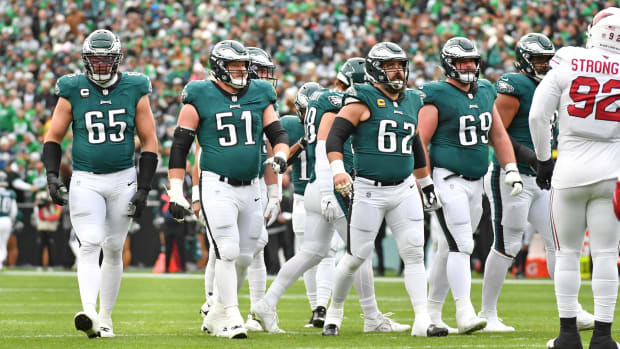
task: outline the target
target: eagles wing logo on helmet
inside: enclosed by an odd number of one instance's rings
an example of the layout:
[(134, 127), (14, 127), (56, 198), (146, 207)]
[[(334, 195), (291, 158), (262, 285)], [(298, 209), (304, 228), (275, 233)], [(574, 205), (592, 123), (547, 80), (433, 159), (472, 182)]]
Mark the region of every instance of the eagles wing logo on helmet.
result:
[[(466, 38), (456, 37), (448, 40), (444, 45), (440, 54), (441, 67), (443, 70), (446, 77), (454, 79), (462, 83), (467, 84), (477, 81), (479, 76), (480, 68), (480, 54), (475, 45), (474, 42)], [(465, 59), (473, 59), (476, 63), (476, 67), (473, 69), (457, 69), (456, 62)]]
[(249, 79), (260, 79), (269, 81), (275, 88), (277, 85), (277, 80), (275, 77), (275, 65), (271, 57), (268, 53), (261, 49), (256, 47), (247, 47), (248, 52), (250, 56), (250, 64), (248, 74)]
[[(371, 83), (381, 83), (390, 93), (396, 93), (404, 90), (407, 84), (409, 71), (408, 66), (409, 62), (406, 54), (402, 48), (396, 44), (391, 42), (380, 42), (382, 43), (375, 44), (368, 54), (365, 61), (365, 68), (366, 76)], [(384, 63), (395, 61), (401, 62), (404, 75), (402, 80), (390, 80), (387, 72), (384, 68)]]
[[(212, 50), (209, 59), (210, 67), (216, 80), (220, 81), (236, 89), (241, 89), (247, 85), (248, 77), (248, 71), (250, 60), (250, 56), (246, 48), (239, 42), (232, 40), (225, 40), (217, 43)], [(229, 70), (228, 65), (232, 62), (245, 62), (245, 70)]]
[(342, 66), (341, 66), (337, 75), (337, 79), (348, 87), (355, 83), (363, 83), (366, 81), (365, 62), (364, 58), (358, 57), (348, 59)]
[[(555, 55), (555, 47), (549, 38), (542, 34), (536, 33), (529, 33), (521, 38), (517, 43), (515, 52), (516, 56), (515, 67), (522, 72), (531, 78), (537, 81), (541, 81), (549, 69), (548, 61)], [(546, 57), (546, 62), (533, 62), (532, 59), (536, 57)], [(536, 68), (538, 64), (539, 69)]]
[(85, 39), (82, 50), (82, 59), (86, 72), (87, 77), (94, 82), (101, 85), (111, 80), (117, 72), (122, 59), (121, 44), (120, 39), (115, 34), (108, 30), (99, 29), (93, 32)]
[(312, 82), (308, 82), (300, 87), (295, 97), (295, 101), (294, 102), (296, 109), (297, 114), (301, 122), (303, 123), (303, 121), (310, 97), (317, 91), (321, 89), (321, 87), (318, 83)]

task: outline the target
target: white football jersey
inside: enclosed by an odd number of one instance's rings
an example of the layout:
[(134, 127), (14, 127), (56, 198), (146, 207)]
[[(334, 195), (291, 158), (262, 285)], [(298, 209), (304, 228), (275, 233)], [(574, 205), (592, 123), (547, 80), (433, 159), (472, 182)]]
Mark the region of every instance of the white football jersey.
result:
[(549, 140), (549, 123), (556, 107), (559, 113), (558, 122), (559, 133), (558, 142), (558, 157), (552, 179), (553, 188), (563, 188), (581, 186), (616, 177), (620, 168), (620, 55), (611, 54), (598, 48), (587, 49), (578, 47), (566, 47), (559, 50), (550, 62), (551, 69), (536, 89), (530, 112), (530, 125), (538, 159), (543, 160), (549, 159), (551, 155)]

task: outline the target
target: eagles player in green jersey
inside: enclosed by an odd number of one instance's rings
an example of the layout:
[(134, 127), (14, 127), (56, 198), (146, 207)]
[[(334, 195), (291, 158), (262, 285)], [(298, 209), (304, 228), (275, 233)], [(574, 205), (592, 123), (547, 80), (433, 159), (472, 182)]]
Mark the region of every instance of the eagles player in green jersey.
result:
[(215, 285), (217, 289), (217, 301), (206, 317), (219, 317), (217, 323), (221, 324), (214, 335), (231, 338), (247, 338), (247, 331), (238, 308), (237, 290), (251, 261), (260, 237), (260, 230), (255, 229), (263, 223), (258, 176), (261, 163), (261, 138), (263, 131), (274, 146), (273, 171), (277, 174), (286, 170), (286, 161), (289, 149), (287, 132), (282, 128), (273, 105), (277, 101), (273, 85), (261, 80), (247, 80), (250, 58), (247, 50), (241, 43), (227, 39), (213, 46), (209, 59), (215, 80), (192, 81), (185, 88), (182, 95), (183, 102), (173, 140), (169, 166), (170, 190), (170, 212), (177, 219), (182, 220), (189, 205), (183, 194), (183, 180), (187, 154), (196, 136), (201, 147), (200, 167), (201, 171), (200, 190), (201, 208), (216, 256), (215, 271)]
[(496, 93), (490, 82), (478, 79), (480, 55), (473, 42), (465, 38), (452, 38), (446, 42), (442, 49), (440, 59), (447, 80), (427, 83), (423, 87), (424, 104), (419, 117), (420, 132), (425, 148), (429, 147), (429, 167), (433, 167), (433, 178), (442, 195), (443, 207), (436, 212), (446, 239), (440, 239), (439, 250), (429, 273), (429, 309), (434, 324), (442, 324), (441, 311), (449, 286), (456, 301), (456, 316), (459, 333), (468, 333), (483, 329), (488, 321), (477, 316), (470, 299), (471, 280), (469, 259), (474, 247), (473, 234), (482, 214), (483, 177), (488, 168), (488, 142), (492, 142), (499, 160), (506, 171), (505, 182), (511, 189), (510, 194), (516, 196), (522, 191), (522, 182), (516, 165), (511, 143), (499, 116), (492, 108)]
[[(338, 335), (344, 313), (344, 303), (354, 280), (354, 273), (371, 257), (375, 238), (384, 218), (394, 235), (400, 255), (404, 262), (405, 286), (415, 312), (411, 336), (446, 336), (448, 332), (446, 328), (433, 325), (427, 311), (426, 298), (426, 274), (424, 264), (424, 250), (423, 204), (416, 186), (416, 176), (423, 192), (424, 207), (429, 210), (437, 209), (440, 205), (433, 183), (425, 166), (425, 157), (417, 130), (418, 114), (423, 101), (417, 91), (406, 88), (408, 75), (408, 57), (401, 47), (391, 42), (382, 42), (373, 46), (365, 60), (365, 70), (367, 78), (372, 85), (353, 84), (345, 93), (342, 108), (334, 119), (326, 141), (326, 151), (330, 164), (335, 189), (343, 196), (351, 195), (347, 244), (347, 253), (337, 265), (332, 301), (328, 310), (323, 335)], [(350, 174), (346, 171), (343, 160), (344, 144), (350, 134), (356, 175), (353, 184)]]
[(8, 177), (5, 171), (0, 171), (0, 272), (3, 270), (5, 261), (7, 257), (7, 243), (9, 238), (17, 216), (18, 210), (16, 202), (16, 195), (14, 191), (10, 189), (7, 189), (8, 185)]
[[(521, 248), (524, 232), (529, 222), (542, 236), (545, 243), (547, 262), (547, 269), (553, 280), (555, 265), (555, 249), (552, 235), (549, 209), (550, 201), (550, 191), (538, 188), (534, 170), (537, 163), (529, 127), (529, 112), (535, 89), (549, 69), (549, 61), (556, 52), (551, 40), (542, 34), (531, 33), (522, 37), (516, 45), (516, 66), (519, 72), (503, 74), (497, 82), (496, 87), (498, 95), (494, 105), (511, 139), (518, 162), (518, 169), (523, 176), (523, 194), (516, 196), (510, 196), (511, 187), (503, 183), (505, 172), (501, 169), (496, 156), (485, 177), (485, 190), (490, 202), (495, 242), (486, 262), (482, 294), (481, 316), (488, 320), (483, 332), (507, 332), (514, 331), (513, 327), (504, 325), (497, 315), (497, 303), (500, 291), (506, 276), (506, 271)], [(577, 317), (577, 324), (580, 329), (591, 329), (594, 325), (594, 318), (582, 308)]]
[[(56, 93), (59, 97), (44, 144), (43, 154), (50, 194), (55, 204), (67, 205), (67, 190), (59, 177), (59, 167), (62, 153), (60, 145), (68, 127), (72, 125), (73, 134), (72, 151), (73, 172), (70, 183), (69, 200), (72, 224), (80, 241), (77, 274), (83, 308), (75, 317), (75, 327), (91, 337), (114, 337), (111, 315), (118, 293), (123, 269), (122, 252), (131, 217), (139, 217), (146, 204), (146, 200), (157, 165), (157, 140), (154, 120), (148, 98), (151, 88), (150, 80), (141, 73), (117, 73), (122, 58), (121, 43), (117, 36), (108, 30), (96, 30), (85, 39), (82, 51), (82, 58), (86, 73), (62, 76), (57, 82)], [(134, 165), (134, 137), (137, 133), (142, 149), (137, 175)], [(99, 254), (103, 249), (103, 264), (99, 267)], [(98, 294), (100, 306), (99, 315), (96, 310)]]

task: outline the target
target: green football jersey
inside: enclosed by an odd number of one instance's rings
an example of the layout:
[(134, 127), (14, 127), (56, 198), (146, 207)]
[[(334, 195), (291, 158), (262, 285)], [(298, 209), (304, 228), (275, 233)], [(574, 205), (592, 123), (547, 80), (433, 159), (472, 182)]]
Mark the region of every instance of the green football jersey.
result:
[[(294, 192), (301, 195), (304, 195), (305, 188), (309, 179), (309, 171), (306, 150), (302, 150), (299, 155), (292, 164), (292, 174), (291, 178), (294, 186)], [(280, 121), (283, 127), (287, 131), (289, 138), (289, 146), (293, 146), (296, 142), (304, 136), (304, 127), (300, 122), (298, 117), (294, 115), (289, 115), (281, 118)]]
[(429, 147), (429, 154), (431, 166), (444, 168), (467, 177), (480, 178), (486, 174), (489, 160), (489, 133), (492, 121), (492, 110), (496, 94), (494, 86), (487, 80), (480, 79), (477, 83), (477, 90), (473, 93), (467, 93), (445, 81), (430, 82), (423, 85), (422, 92), (424, 103), (434, 105), (438, 110), (438, 123)]
[(418, 121), (418, 113), (422, 105), (422, 100), (418, 91), (408, 89), (399, 95), (398, 100), (392, 100), (377, 88), (371, 85), (355, 84), (346, 91), (343, 104), (357, 103), (361, 102), (370, 109), (370, 118), (366, 121), (359, 123), (352, 135), (352, 143), (354, 155), (354, 167), (357, 175), (363, 177), (380, 181), (397, 181), (406, 178), (412, 174), (414, 166), (413, 149), (413, 139), (415, 135)]
[(126, 169), (134, 166), (134, 155), (135, 147), (134, 136), (136, 132), (135, 117), (136, 107), (141, 97), (151, 92), (151, 84), (149, 78), (140, 73), (126, 72), (120, 74), (117, 82), (109, 88), (103, 88), (93, 83), (83, 74), (72, 74), (61, 77), (56, 83), (56, 95), (65, 98), (70, 102), (72, 110), (72, 129), (73, 133), (72, 152), (73, 169), (83, 171), (98, 173), (111, 173)]
[(4, 188), (0, 188), (0, 217), (6, 217), (11, 215), (11, 211), (16, 204), (16, 196), (15, 191)]
[[(537, 85), (532, 79), (521, 73), (505, 73), (495, 84), (497, 93), (512, 96), (518, 99), (520, 104), (518, 111), (507, 129), (508, 134), (521, 144), (533, 150), (534, 146), (531, 137), (529, 126), (529, 112), (534, 93)], [(518, 167), (519, 171), (524, 174), (535, 175), (535, 173), (527, 164), (519, 162)], [(493, 159), (494, 164), (499, 164), (495, 155)]]
[[(330, 112), (337, 114), (341, 108), (344, 92), (334, 89), (321, 89), (313, 93), (309, 100), (304, 122), (305, 133), (308, 141), (307, 152), (307, 156), (309, 172), (309, 180), (312, 184), (316, 179), (316, 175), (314, 167), (316, 160), (316, 149), (317, 137), (320, 123), (324, 114)], [(343, 161), (347, 172), (351, 174), (353, 170), (353, 156), (350, 137), (344, 145)]]
[(264, 110), (271, 104), (276, 103), (276, 94), (274, 88), (269, 82), (261, 80), (251, 80), (249, 84), (237, 94), (230, 94), (220, 88), (213, 80), (196, 80), (187, 84), (182, 93), (182, 103), (191, 104), (196, 108), (200, 119), (197, 134), (198, 141), (202, 149), (200, 164), (201, 170), (213, 172), (223, 176), (239, 180), (250, 180), (258, 176), (260, 165), (262, 167), (261, 156), (263, 125), (262, 119)]

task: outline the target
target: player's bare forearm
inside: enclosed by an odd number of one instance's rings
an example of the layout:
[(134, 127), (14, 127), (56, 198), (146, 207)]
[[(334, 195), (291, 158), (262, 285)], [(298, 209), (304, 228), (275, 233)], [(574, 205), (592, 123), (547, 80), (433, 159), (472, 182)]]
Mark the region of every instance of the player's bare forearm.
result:
[(338, 152), (331, 152), (327, 154), (328, 159), (330, 163), (337, 160), (343, 160), (343, 154)]
[(45, 138), (45, 142), (49, 141), (57, 143), (61, 143), (68, 128), (72, 120), (72, 110), (70, 102), (66, 99), (62, 97), (60, 97), (55, 107), (49, 129), (47, 133)]
[(430, 170), (428, 166), (422, 168), (416, 169), (413, 172), (414, 176), (419, 179), (419, 178), (423, 178), (429, 176), (430, 172)]
[(429, 174), (432, 173), (430, 165), (431, 164), (428, 152), (428, 147), (433, 137), (437, 127), (438, 123), (438, 111), (437, 107), (431, 104), (425, 104), (420, 110), (418, 114), (418, 131), (425, 155), (426, 161), (427, 166), (426, 167)]
[(280, 152), (282, 152), (287, 155), (285, 156), (288, 158), (290, 151), (288, 144), (282, 143), (277, 143), (273, 149), (273, 153), (276, 154)]
[(185, 169), (177, 168), (173, 168), (175, 169), (169, 169), (168, 174), (169, 179), (183, 179), (185, 176)]
[(148, 152), (157, 153), (158, 147), (158, 142), (156, 134), (156, 129), (154, 119), (150, 105), (148, 95), (143, 95), (136, 106), (136, 113), (135, 117), (136, 127), (140, 140), (142, 152)]
[(199, 173), (199, 165), (200, 161), (201, 149), (199, 144), (196, 140), (196, 155), (193, 168), (192, 169), (192, 186), (195, 186), (199, 185), (199, 178), (200, 180)]
[[(505, 167), (506, 164), (516, 162), (516, 158), (514, 152), (512, 144), (503, 124), (502, 125), (501, 120), (497, 115), (497, 119), (494, 115), (491, 131), (491, 138), (493, 145), (495, 149), (496, 155), (502, 167)], [(498, 123), (495, 121), (498, 120)]]

